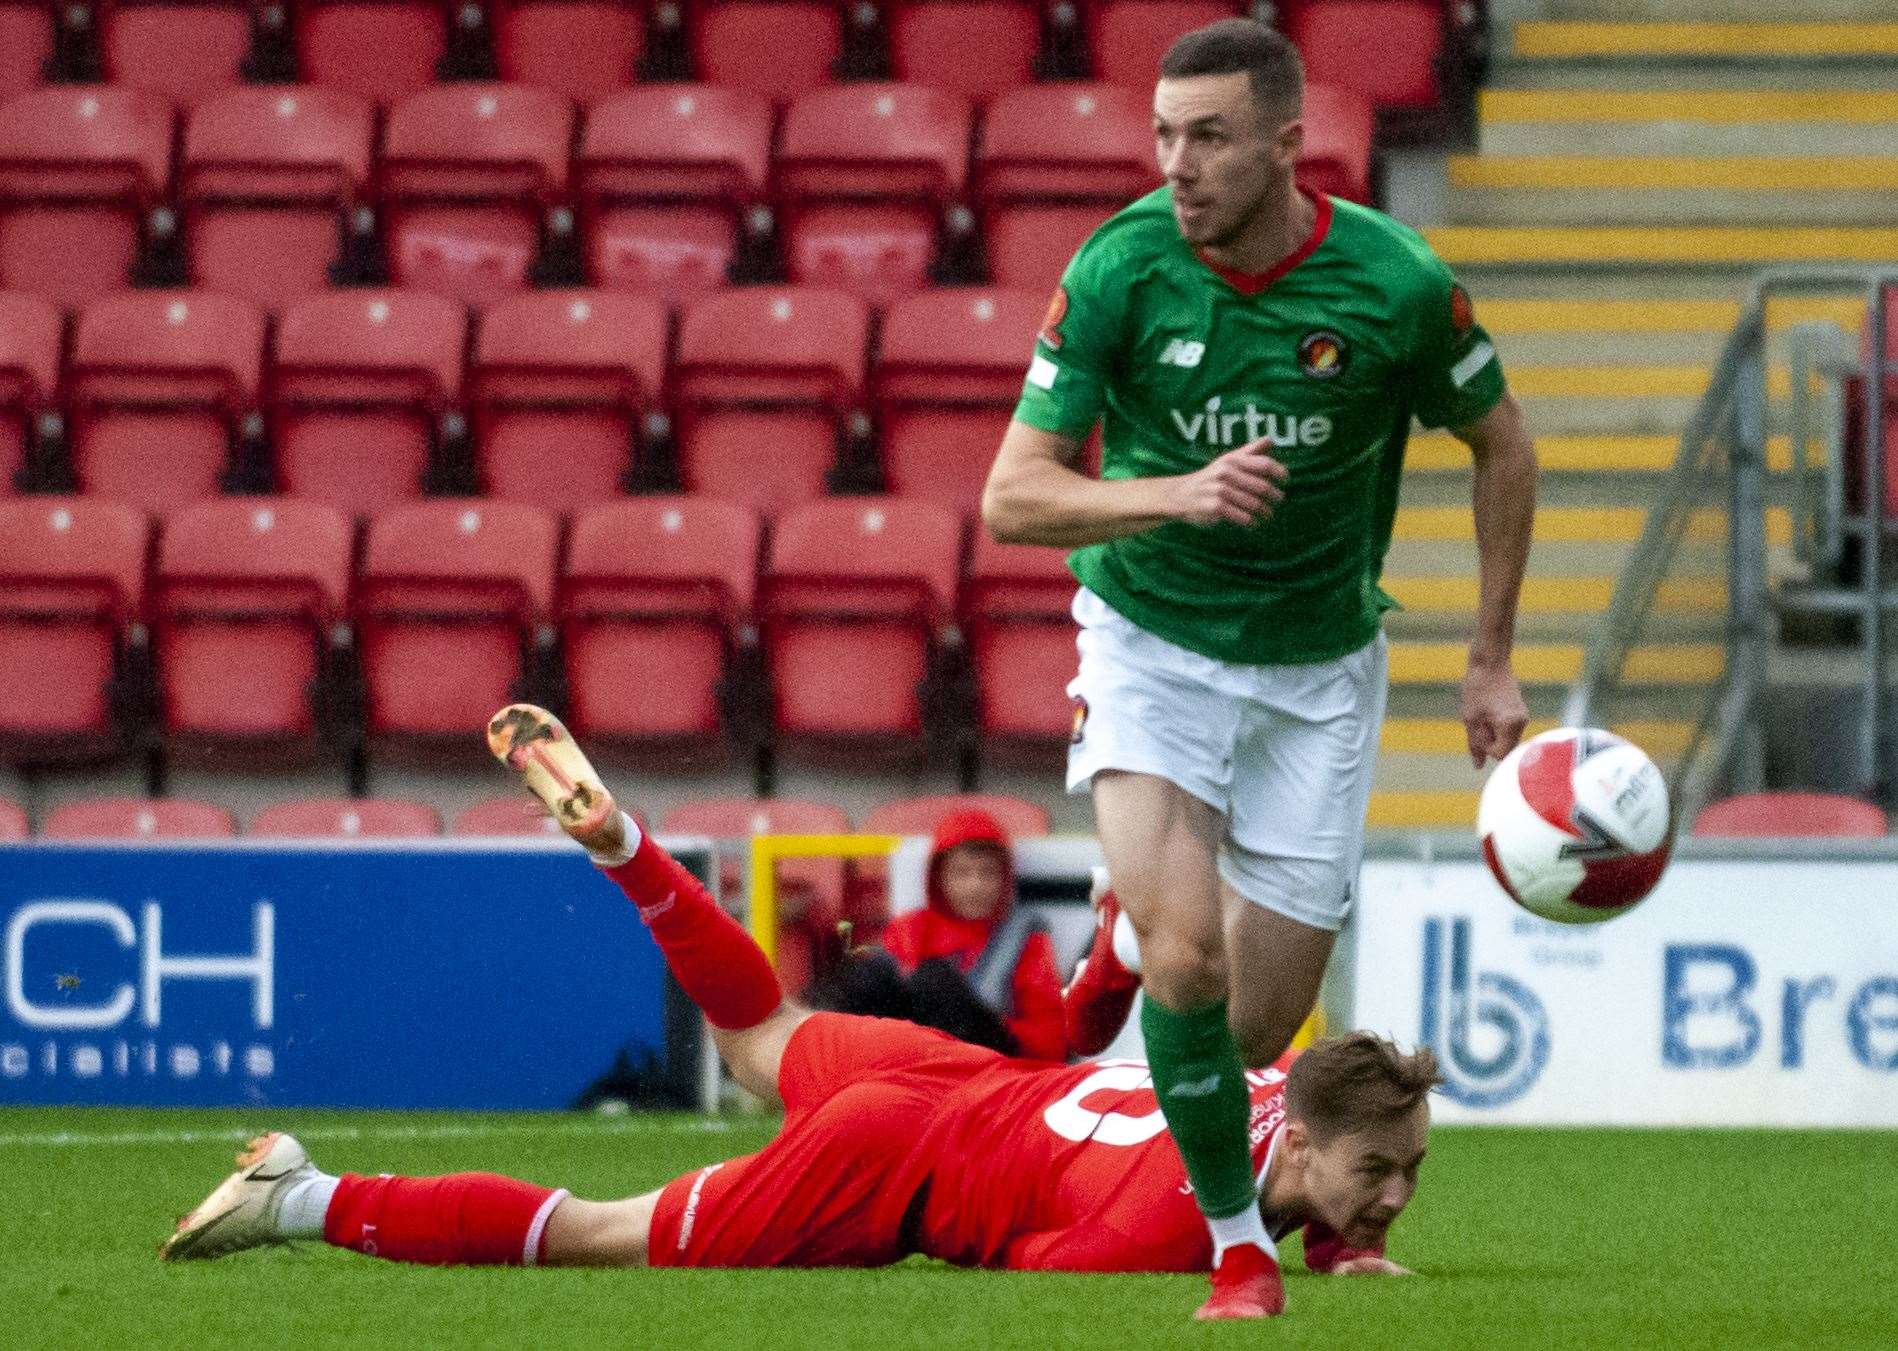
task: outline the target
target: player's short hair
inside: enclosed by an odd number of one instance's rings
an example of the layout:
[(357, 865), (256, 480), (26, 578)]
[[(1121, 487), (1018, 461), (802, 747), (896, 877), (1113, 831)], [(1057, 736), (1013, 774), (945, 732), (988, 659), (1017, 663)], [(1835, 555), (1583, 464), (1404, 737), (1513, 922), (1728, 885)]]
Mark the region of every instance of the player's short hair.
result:
[(1287, 1117), (1303, 1121), (1315, 1140), (1322, 1144), (1339, 1135), (1397, 1120), (1409, 1114), (1441, 1080), (1434, 1052), (1426, 1046), (1407, 1053), (1389, 1041), (1368, 1032), (1358, 1031), (1318, 1040), (1295, 1059), (1289, 1071), (1284, 1096)]
[(1256, 102), (1287, 120), (1297, 116), (1301, 106), (1304, 80), (1302, 64), (1296, 47), (1280, 33), (1252, 19), (1234, 17), (1220, 20), (1177, 37), (1162, 57), (1158, 74), (1163, 78), (1181, 78), (1205, 75), (1248, 74)]

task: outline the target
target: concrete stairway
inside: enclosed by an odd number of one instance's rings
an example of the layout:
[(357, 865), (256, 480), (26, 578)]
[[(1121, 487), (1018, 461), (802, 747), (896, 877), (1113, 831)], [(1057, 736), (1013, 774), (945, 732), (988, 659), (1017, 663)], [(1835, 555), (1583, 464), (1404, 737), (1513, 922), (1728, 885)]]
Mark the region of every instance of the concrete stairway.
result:
[[(1425, 232), (1470, 290), (1538, 438), (1544, 473), (1516, 662), (1539, 727), (1552, 721), (1655, 493), (1755, 272), (1774, 263), (1898, 261), (1898, 21), (1862, 3), (1804, 6), (1801, 14), (1838, 15), (1842, 22), (1680, 22), (1683, 14), (1756, 21), (1776, 12), (1758, 0), (1556, 1), (1553, 21), (1518, 24), (1480, 100), (1480, 153), (1450, 159), (1445, 224)], [(1462, 826), (1472, 821), (1479, 778), (1464, 752), (1455, 699), (1476, 600), (1476, 551), (1469, 511), (1468, 450), (1438, 433), (1413, 441), (1386, 584), (1407, 609), (1393, 617), (1392, 703), (1371, 819), (1375, 827)], [(1685, 748), (1705, 683), (1719, 673), (1725, 586), (1713, 575), (1671, 581), (1630, 670), (1642, 684), (1620, 728), (1665, 763)], [(1771, 327), (1821, 318), (1857, 328), (1857, 301), (1815, 300), (1773, 305)], [(1776, 512), (1768, 534), (1783, 545), (1790, 525)], [(1783, 468), (1790, 451), (1778, 438), (1770, 454)], [(1717, 512), (1694, 528), (1717, 538)]]

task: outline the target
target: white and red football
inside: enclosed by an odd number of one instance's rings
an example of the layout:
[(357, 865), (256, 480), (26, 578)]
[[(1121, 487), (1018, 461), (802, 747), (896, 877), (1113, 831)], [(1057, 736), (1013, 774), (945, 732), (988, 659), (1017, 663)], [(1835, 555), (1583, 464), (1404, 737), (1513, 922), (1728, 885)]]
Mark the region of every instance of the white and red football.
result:
[(1526, 740), (1496, 765), (1480, 796), (1477, 827), (1484, 858), (1501, 886), (1520, 906), (1544, 918), (1569, 923), (1597, 923), (1629, 910), (1654, 888), (1667, 864), (1672, 845), (1667, 787), (1661, 771), (1639, 747), (1607, 731), (1585, 728), (1557, 728)]

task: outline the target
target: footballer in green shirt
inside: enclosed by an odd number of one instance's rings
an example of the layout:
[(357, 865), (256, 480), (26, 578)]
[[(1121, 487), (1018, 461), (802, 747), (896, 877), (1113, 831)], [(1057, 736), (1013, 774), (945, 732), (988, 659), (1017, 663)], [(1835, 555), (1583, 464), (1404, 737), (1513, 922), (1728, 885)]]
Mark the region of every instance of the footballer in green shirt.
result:
[[(1447, 428), (1472, 448), (1480, 607), (1460, 699), (1473, 763), (1503, 756), (1520, 739), (1527, 713), (1511, 664), (1516, 609), (1532, 531), (1536, 467), (1533, 443), (1467, 295), (1418, 234), (1382, 213), (1297, 188), (1302, 74), (1295, 48), (1267, 27), (1232, 18), (1182, 36), (1164, 56), (1154, 99), (1155, 148), (1166, 185), (1112, 217), (1075, 254), (1052, 304), (984, 494), (984, 521), (997, 540), (1069, 547), (1081, 634), (1068, 788), (1091, 792), (1115, 901), (1137, 936), (1146, 1047), (1159, 1100), (1213, 1234), (1216, 1269), (1203, 1317), (1257, 1317), (1283, 1308), (1275, 1251), (1259, 1223), (1248, 1159), (1244, 1067), (1271, 1064), (1307, 1017), (1354, 890), (1387, 684), (1379, 577), (1391, 534), (1410, 423)], [(1104, 451), (1098, 480), (1079, 470), (1083, 444), (1098, 422)], [(1099, 942), (1089, 967), (1113, 958)]]

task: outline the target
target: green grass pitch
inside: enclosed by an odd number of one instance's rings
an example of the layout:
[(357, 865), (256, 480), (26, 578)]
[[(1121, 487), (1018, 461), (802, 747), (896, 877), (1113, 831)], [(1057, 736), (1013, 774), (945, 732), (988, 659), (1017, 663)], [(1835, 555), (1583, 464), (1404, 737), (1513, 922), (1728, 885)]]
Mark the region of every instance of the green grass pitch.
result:
[(295, 1129), (331, 1171), (503, 1171), (601, 1198), (648, 1189), (693, 1166), (756, 1148), (770, 1133), (769, 1121), (694, 1118), (2, 1109), (0, 1125), (0, 1345), (25, 1348), (246, 1347), (432, 1348), (436, 1347), (1087, 1348), (1238, 1346), (1357, 1348), (1810, 1348), (1898, 1346), (1898, 1134), (1439, 1129), (1416, 1202), (1395, 1230), (1392, 1255), (1423, 1273), (1413, 1280), (1318, 1278), (1291, 1261), (1288, 1316), (1269, 1326), (1191, 1324), (1202, 1278), (1027, 1275), (961, 1271), (918, 1260), (878, 1272), (533, 1271), (408, 1268), (309, 1245), (176, 1268), (157, 1262), (154, 1246), (225, 1170), (242, 1136), (271, 1125)]

